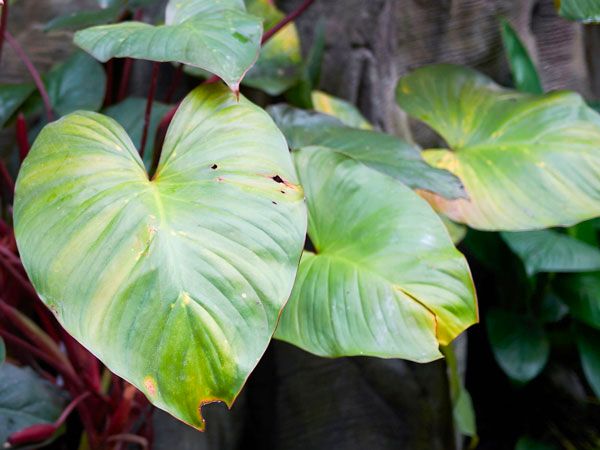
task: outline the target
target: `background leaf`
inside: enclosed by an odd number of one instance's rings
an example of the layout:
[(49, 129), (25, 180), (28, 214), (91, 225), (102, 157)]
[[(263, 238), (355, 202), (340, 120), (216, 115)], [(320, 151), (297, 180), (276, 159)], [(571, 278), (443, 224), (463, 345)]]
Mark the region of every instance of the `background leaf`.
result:
[(333, 116), (339, 119), (346, 126), (354, 128), (366, 129), (368, 130), (373, 128), (371, 124), (369, 123), (355, 106), (348, 102), (327, 94), (324, 92), (316, 90), (312, 92), (312, 102), (315, 110), (319, 112)]
[(592, 273), (573, 274), (560, 276), (555, 284), (555, 288), (560, 295), (562, 300), (568, 305), (571, 315), (583, 322), (600, 330), (600, 272), (594, 272)]
[(515, 87), (518, 91), (534, 94), (542, 94), (543, 90), (541, 82), (535, 66), (526, 48), (520, 39), (517, 33), (507, 20), (503, 18), (501, 20), (501, 31), (503, 44), (511, 70)]
[(142, 390), (154, 404), (199, 429), (205, 426), (199, 410), (203, 404), (221, 400), (230, 406), (266, 348), (293, 283), (305, 235), (306, 210), (283, 135), (264, 111), (243, 98), (239, 100), (222, 85), (200, 86), (184, 99), (168, 130), (158, 169), (151, 181), (128, 135), (113, 119), (88, 111), (71, 114), (45, 127), (24, 162), (17, 181), (14, 216), (16, 237), (23, 264), (39, 295), (69, 333), (94, 353), (109, 369)]
[(61, 16), (56, 17), (45, 24), (44, 31), (51, 31), (61, 29), (66, 29), (77, 30), (88, 27), (110, 23), (116, 21), (122, 11), (122, 6), (112, 6), (104, 9), (96, 10), (77, 11)]
[(488, 335), (495, 359), (504, 372), (512, 379), (518, 382), (525, 383), (533, 379), (542, 371), (548, 360), (550, 351), (550, 344), (544, 329), (539, 322), (530, 317), (499, 310), (493, 310), (488, 313), (486, 320)]
[(580, 356), (584, 374), (589, 384), (597, 398), (600, 398), (600, 330), (594, 329), (581, 325), (575, 327), (576, 333), (576, 340)]
[(419, 148), (399, 138), (384, 133), (347, 127), (340, 121), (332, 116), (294, 108), (284, 105), (275, 105), (267, 109), (285, 135), (291, 148), (299, 148), (307, 146), (316, 146), (333, 149), (357, 160), (376, 170), (392, 177), (413, 188), (429, 190), (451, 198), (465, 196), (460, 180), (448, 172), (430, 166), (421, 159)]
[(34, 83), (23, 83), (21, 84), (4, 84), (0, 85), (0, 128), (5, 126), (7, 122), (11, 119), (30, 96), (35, 89)]
[(32, 369), (18, 367), (8, 363), (0, 364), (0, 443), (4, 443), (10, 434), (32, 425), (42, 423), (50, 423), (55, 421), (62, 411), (65, 401), (65, 397), (59, 388), (42, 379)]
[(449, 65), (433, 65), (418, 69), (400, 80), (396, 93), (399, 104), (408, 114), (427, 123), (445, 139), (451, 150), (426, 150), (422, 156), (432, 165), (449, 170), (460, 178), (464, 185), (469, 199), (446, 200), (436, 196), (427, 197), (435, 207), (452, 219), (478, 229), (521, 231), (556, 226), (567, 226), (600, 215), (600, 115), (587, 106), (580, 96), (574, 93), (558, 92), (536, 96), (503, 89), (485, 76), (467, 68)]
[(596, 0), (556, 0), (557, 2), (560, 15), (569, 20), (581, 21), (585, 23), (596, 23), (600, 22), (600, 3)]
[(539, 230), (527, 232), (503, 232), (502, 237), (514, 253), (522, 259), (529, 275), (533, 275), (539, 272), (582, 272), (600, 270), (600, 249), (587, 244), (565, 234), (550, 230)]
[(315, 251), (304, 251), (293, 292), (283, 312), (275, 336), (317, 355), (332, 357), (351, 355), (365, 355), (402, 358), (425, 363), (441, 356), (438, 348), (440, 343), (445, 345), (477, 320), (474, 289), (466, 260), (454, 247), (440, 219), (421, 198), (407, 187), (339, 153), (312, 147), (294, 152), (294, 159), (301, 182), (305, 190), (309, 213), (308, 235)]

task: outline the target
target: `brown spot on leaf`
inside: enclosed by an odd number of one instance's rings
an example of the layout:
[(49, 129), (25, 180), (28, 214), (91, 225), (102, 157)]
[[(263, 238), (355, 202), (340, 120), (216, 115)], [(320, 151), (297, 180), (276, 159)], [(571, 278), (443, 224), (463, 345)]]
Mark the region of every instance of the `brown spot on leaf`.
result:
[(148, 376), (146, 377), (145, 377), (143, 382), (146, 389), (148, 393), (153, 398), (156, 394), (156, 383), (152, 376)]

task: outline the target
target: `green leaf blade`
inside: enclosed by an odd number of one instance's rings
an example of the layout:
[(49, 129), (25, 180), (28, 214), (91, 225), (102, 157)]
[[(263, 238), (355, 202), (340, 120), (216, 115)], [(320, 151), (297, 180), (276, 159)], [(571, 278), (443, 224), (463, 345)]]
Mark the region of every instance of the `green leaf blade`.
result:
[(94, 113), (74, 113), (44, 128), (23, 166), (17, 182), (15, 209), (16, 236), (26, 270), (41, 298), (53, 310), (65, 328), (116, 373), (136, 385), (156, 405), (197, 428), (203, 428), (200, 406), (213, 401), (233, 402), (270, 340), (279, 314), (291, 290), (306, 228), (305, 206), (284, 139), (266, 113), (243, 98), (238, 103), (231, 91), (217, 85), (197, 88), (183, 101), (169, 129), (155, 179), (150, 181), (138, 154), (124, 130), (113, 119)]
[(558, 7), (560, 15), (567, 19), (587, 23), (596, 23), (600, 22), (600, 4), (595, 0), (558, 0)]
[(543, 90), (541, 82), (536, 68), (528, 52), (517, 33), (506, 19), (501, 19), (501, 31), (503, 44), (511, 70), (515, 87), (522, 92), (527, 92), (533, 94), (542, 94)]
[(440, 220), (424, 201), (408, 188), (339, 153), (316, 148), (306, 148), (295, 152), (295, 162), (307, 197), (309, 212), (309, 236), (317, 252), (304, 252), (292, 295), (282, 316), (275, 336), (321, 356), (369, 355), (383, 357), (398, 357), (423, 362), (441, 357), (438, 347), (450, 341), (477, 320), (474, 292), (469, 270), (464, 258), (453, 246)]
[(194, 15), (186, 12), (184, 7), (180, 13), (174, 13), (167, 25), (155, 26), (139, 22), (125, 22), (120, 24), (99, 26), (77, 32), (74, 39), (76, 44), (99, 60), (105, 62), (112, 58), (128, 57), (163, 62), (173, 61), (201, 68), (217, 75), (235, 91), (239, 90), (239, 83), (258, 57), (263, 24), (260, 19), (246, 13), (243, 9), (219, 7), (219, 2), (212, 1), (207, 4), (198, 1), (192, 3), (202, 6)]
[(600, 116), (587, 106), (578, 94), (557, 92), (540, 96), (523, 94), (501, 88), (486, 77), (470, 69), (448, 65), (435, 65), (421, 68), (401, 79), (397, 88), (397, 101), (410, 115), (427, 123), (445, 139), (451, 150), (432, 150), (424, 152), (425, 159), (432, 165), (449, 170), (464, 182), (469, 199), (448, 201), (437, 196), (427, 196), (433, 205), (454, 220), (478, 229), (523, 231), (555, 226), (567, 226), (600, 215)]

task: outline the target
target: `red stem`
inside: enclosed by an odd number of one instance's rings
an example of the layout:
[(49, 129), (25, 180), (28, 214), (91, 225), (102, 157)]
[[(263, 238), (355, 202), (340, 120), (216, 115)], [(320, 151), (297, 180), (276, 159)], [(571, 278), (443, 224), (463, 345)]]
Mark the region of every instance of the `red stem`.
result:
[(123, 65), (123, 70), (121, 80), (117, 97), (117, 102), (122, 101), (126, 97), (133, 64), (134, 60), (131, 58), (125, 58)]
[(263, 34), (261, 44), (265, 44), (269, 40), (279, 31), (291, 22), (295, 20), (303, 14), (314, 2), (314, 0), (305, 0), (297, 9), (293, 11), (285, 17), (273, 27)]
[(27, 155), (30, 149), (30, 145), (27, 133), (27, 124), (23, 113), (19, 113), (17, 117), (16, 124), (16, 136), (19, 152), (20, 160), (23, 161)]
[(74, 409), (81, 402), (90, 395), (90, 392), (84, 392), (74, 399), (63, 411), (59, 417), (54, 423), (55, 427), (58, 428), (63, 424), (70, 414)]
[(0, 19), (0, 62), (1, 60), (4, 41), (4, 35), (7, 28), (9, 9), (9, 1), (7, 1), (3, 4), (2, 9), (2, 16)]
[(105, 65), (106, 71), (106, 91), (105, 95), (104, 106), (111, 106), (113, 97), (114, 71), (114, 60), (110, 59)]
[(7, 200), (8, 203), (12, 203), (12, 201), (14, 194), (14, 182), (4, 162), (5, 161), (0, 160), (0, 178), (2, 182), (7, 190), (9, 198)]
[(140, 157), (143, 159), (146, 144), (147, 140), (153, 104), (155, 95), (159, 72), (160, 67), (160, 63), (155, 62), (152, 69), (151, 82), (147, 98), (144, 120), (144, 126), (141, 140), (140, 151)]
[(46, 111), (46, 115), (49, 122), (54, 121), (54, 115), (52, 109), (51, 102), (46, 89), (39, 73), (26, 53), (15, 38), (11, 35), (9, 31), (5, 29), (4, 33), (4, 37), (21, 61), (26, 67), (34, 81), (42, 99)]
[(172, 82), (166, 95), (165, 100), (166, 103), (171, 103), (172, 99), (178, 88), (182, 78), (184, 65), (180, 63), (177, 68), (173, 76)]

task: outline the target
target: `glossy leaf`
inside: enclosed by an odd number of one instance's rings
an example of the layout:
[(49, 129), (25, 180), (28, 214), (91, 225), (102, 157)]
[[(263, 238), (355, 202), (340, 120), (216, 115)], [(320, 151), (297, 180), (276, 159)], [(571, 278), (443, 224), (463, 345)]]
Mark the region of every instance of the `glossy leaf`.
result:
[(59, 416), (65, 403), (65, 398), (59, 388), (42, 379), (29, 368), (21, 368), (8, 363), (0, 364), (0, 444), (5, 443), (9, 435), (26, 427), (37, 424), (54, 422)]
[[(102, 65), (83, 52), (77, 52), (64, 62), (57, 65), (47, 74), (43, 78), (54, 111), (61, 116), (82, 109), (93, 111), (97, 111), (101, 108), (106, 88), (106, 76)], [(41, 111), (43, 106), (40, 94), (36, 90), (24, 107), (27, 114), (32, 114)]]
[(489, 311), (487, 318), (487, 327), (488, 335), (495, 359), (504, 372), (512, 379), (521, 383), (525, 383), (533, 379), (542, 371), (548, 360), (550, 349), (549, 340), (541, 324), (532, 318), (499, 310)]
[(99, 60), (103, 62), (116, 57), (126, 57), (165, 62), (169, 61), (182, 63), (201, 68), (217, 75), (235, 91), (239, 90), (239, 84), (244, 75), (254, 63), (258, 55), (262, 30), (261, 20), (245, 12), (243, 2), (235, 0), (222, 1), (218, 0), (171, 0), (167, 6), (166, 25), (156, 26), (134, 21), (95, 27), (80, 31), (74, 36), (75, 43)]
[(559, 277), (555, 285), (555, 289), (569, 308), (571, 315), (583, 322), (600, 330), (600, 272), (591, 272), (593, 273), (572, 274)]
[(122, 7), (118, 5), (98, 10), (75, 11), (68, 14), (56, 17), (45, 24), (44, 31), (51, 31), (61, 29), (66, 29), (77, 30), (88, 27), (110, 23), (117, 20), (122, 11)]
[(294, 152), (296, 167), (307, 198), (309, 214), (309, 237), (315, 251), (304, 251), (293, 292), (280, 320), (275, 336), (320, 356), (365, 355), (402, 358), (422, 362), (440, 358), (439, 344), (447, 344), (477, 320), (474, 289), (466, 260), (454, 247), (441, 221), (424, 200), (407, 187), (339, 153), (313, 147)]
[(580, 325), (575, 328), (576, 340), (584, 374), (589, 384), (597, 398), (600, 398), (600, 330), (590, 328)]
[(340, 121), (332, 116), (294, 108), (284, 105), (276, 105), (267, 109), (286, 136), (290, 148), (300, 148), (306, 146), (318, 146), (335, 150), (355, 159), (378, 171), (397, 179), (412, 188), (417, 188), (436, 192), (449, 198), (457, 198), (465, 194), (459, 179), (446, 171), (433, 168), (423, 161), (418, 148), (397, 137), (378, 132), (347, 127)]
[(319, 112), (333, 116), (337, 118), (345, 125), (349, 127), (365, 129), (369, 130), (373, 128), (371, 124), (366, 120), (355, 106), (348, 102), (332, 96), (320, 91), (312, 91), (312, 102), (315, 110)]
[(305, 235), (306, 213), (303, 198), (283, 136), (265, 112), (242, 97), (240, 101), (222, 85), (209, 85), (194, 90), (181, 105), (169, 128), (156, 174), (150, 181), (138, 154), (123, 128), (107, 116), (88, 112), (77, 112), (47, 126), (41, 133), (23, 165), (17, 181), (14, 217), (17, 242), (24, 265), (36, 291), (67, 330), (113, 371), (142, 390), (155, 405), (197, 428), (205, 426), (199, 408), (208, 402), (223, 401), (230, 406), (266, 348), (292, 286)]
[[(125, 130), (131, 139), (135, 147), (140, 148), (144, 125), (144, 119), (147, 100), (143, 98), (130, 97), (119, 103), (111, 106), (105, 109), (103, 113), (117, 121)], [(150, 168), (154, 151), (154, 137), (159, 124), (163, 116), (172, 108), (169, 105), (156, 101), (153, 104), (148, 131), (148, 137), (144, 157), (144, 164), (147, 170)]]
[(536, 68), (526, 48), (520, 39), (517, 33), (506, 19), (501, 19), (501, 31), (503, 44), (511, 70), (515, 87), (518, 91), (534, 94), (542, 94), (543, 90), (541, 82)]
[(600, 2), (597, 0), (555, 0), (557, 4), (560, 15), (567, 19), (571, 20), (580, 21), (586, 23), (596, 23), (600, 22)]
[(528, 274), (532, 275), (539, 272), (582, 272), (600, 270), (600, 249), (580, 241), (568, 235), (551, 230), (539, 230), (527, 232), (502, 232), (502, 237), (514, 253), (518, 255), (524, 263)]
[(33, 83), (24, 83), (22, 84), (4, 84), (0, 85), (0, 128), (4, 127), (6, 124), (15, 114), (35, 90)]
[(414, 117), (426, 122), (445, 139), (451, 150), (432, 150), (424, 152), (425, 159), (436, 167), (448, 169), (462, 180), (469, 198), (450, 201), (434, 196), (427, 196), (433, 205), (454, 220), (478, 229), (493, 230), (527, 230), (555, 226), (567, 226), (600, 215), (600, 116), (586, 105), (578, 94), (566, 92), (556, 92), (539, 96), (524, 94), (501, 88), (488, 78), (470, 69), (448, 65), (435, 65), (419, 69), (400, 80), (397, 90), (397, 99), (401, 107)]

